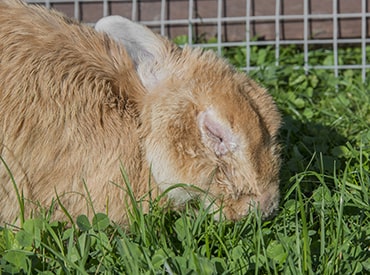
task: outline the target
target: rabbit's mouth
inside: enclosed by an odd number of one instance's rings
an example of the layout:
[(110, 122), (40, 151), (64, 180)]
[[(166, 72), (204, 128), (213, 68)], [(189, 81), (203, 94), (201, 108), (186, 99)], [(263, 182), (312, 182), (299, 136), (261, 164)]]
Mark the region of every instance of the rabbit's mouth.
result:
[[(253, 211), (260, 212), (263, 219), (267, 219), (272, 218), (275, 214), (278, 206), (279, 200), (279, 192), (267, 192), (258, 196), (251, 194), (242, 196), (237, 199), (229, 199), (225, 198), (215, 201), (213, 206), (210, 208), (212, 212), (221, 211), (223, 217), (228, 220), (236, 221), (246, 217), (249, 213)], [(221, 215), (215, 215), (215, 219), (218, 220)]]

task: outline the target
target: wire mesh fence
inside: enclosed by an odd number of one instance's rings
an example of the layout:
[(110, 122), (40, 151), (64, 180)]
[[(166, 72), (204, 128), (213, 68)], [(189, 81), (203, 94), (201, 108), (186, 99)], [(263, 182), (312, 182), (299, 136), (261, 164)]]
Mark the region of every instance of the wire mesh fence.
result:
[[(155, 31), (172, 38), (182, 36), (182, 41), (194, 46), (207, 47), (214, 47), (221, 55), (223, 50), (238, 47), (244, 49), (245, 55), (242, 70), (249, 71), (259, 68), (252, 60), (252, 47), (273, 47), (275, 55), (275, 65), (279, 66), (281, 59), (281, 49), (286, 46), (295, 45), (303, 51), (302, 62), (296, 67), (302, 67), (306, 70), (315, 69), (330, 69), (337, 77), (341, 70), (349, 69), (360, 70), (364, 81), (370, 68), (370, 31), (368, 26), (370, 22), (370, 14), (368, 10), (370, 0), (333, 0), (329, 1), (313, 0), (183, 0), (128, 0), (28, 0), (29, 3), (42, 4), (49, 8), (55, 8), (78, 20), (92, 25), (101, 17), (114, 14), (121, 15), (143, 23)], [(330, 49), (332, 57), (330, 64), (311, 63), (309, 50), (318, 48)], [(342, 58), (340, 48), (356, 46), (360, 49), (361, 59), (347, 61)]]

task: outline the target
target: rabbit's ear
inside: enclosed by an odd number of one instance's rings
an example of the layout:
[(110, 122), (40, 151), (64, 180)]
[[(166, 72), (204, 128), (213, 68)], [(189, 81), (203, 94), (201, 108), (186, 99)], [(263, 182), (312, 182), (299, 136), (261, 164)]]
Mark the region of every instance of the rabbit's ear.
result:
[(155, 34), (151, 30), (144, 26), (133, 22), (121, 16), (109, 16), (101, 19), (96, 23), (95, 28), (97, 31), (106, 33), (111, 37), (124, 45), (126, 50), (133, 61), (140, 77), (145, 87), (151, 89), (159, 82), (163, 76), (163, 72), (156, 71), (154, 67), (157, 62), (161, 62), (165, 53), (165, 43)]
[(202, 112), (198, 116), (198, 125), (200, 130), (202, 141), (205, 145), (209, 147), (217, 156), (221, 156), (225, 155), (229, 152), (233, 152), (237, 149), (238, 145), (238, 139), (232, 131), (231, 127), (226, 123), (220, 120), (216, 113), (212, 109), (208, 109)]

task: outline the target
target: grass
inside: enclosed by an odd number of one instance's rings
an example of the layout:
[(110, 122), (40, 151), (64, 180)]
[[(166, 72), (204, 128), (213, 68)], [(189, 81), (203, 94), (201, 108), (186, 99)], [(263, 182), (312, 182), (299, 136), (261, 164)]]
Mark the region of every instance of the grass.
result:
[[(263, 221), (256, 210), (242, 221), (234, 223), (223, 221), (216, 223), (199, 202), (195, 211), (193, 205), (188, 205), (185, 212), (177, 213), (161, 208), (156, 201), (152, 202), (149, 214), (144, 215), (138, 202), (132, 212), (128, 229), (116, 225), (104, 214), (98, 213), (91, 221), (81, 215), (69, 228), (64, 221), (51, 222), (46, 211), (41, 217), (33, 218), (26, 217), (21, 228), (8, 225), (0, 229), (0, 274), (169, 274), (370, 274), (370, 192), (370, 107), (369, 82), (362, 83), (360, 71), (344, 70), (337, 79), (330, 71), (311, 70), (307, 73), (290, 65), (301, 64), (302, 53), (295, 47), (282, 48), (280, 67), (274, 67), (274, 51), (269, 48), (253, 48), (254, 62), (262, 69), (251, 73), (252, 77), (269, 89), (283, 114), (284, 122), (281, 133), (281, 141), (283, 145), (283, 166), (281, 172), (281, 190), (282, 196), (278, 214), (271, 220)], [(227, 49), (225, 54), (236, 66), (244, 66), (245, 54), (242, 49)], [(309, 53), (313, 61), (331, 63), (333, 53), (327, 50), (313, 50)], [(361, 58), (359, 50), (355, 49), (341, 49), (341, 62), (356, 62)]]

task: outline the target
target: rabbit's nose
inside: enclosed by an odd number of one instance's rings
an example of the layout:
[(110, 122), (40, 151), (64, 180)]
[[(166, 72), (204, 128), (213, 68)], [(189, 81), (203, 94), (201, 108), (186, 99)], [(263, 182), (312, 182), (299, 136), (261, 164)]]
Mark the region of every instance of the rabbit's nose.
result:
[(259, 197), (257, 201), (258, 201), (258, 205), (260, 209), (263, 216), (264, 217), (266, 218), (270, 216), (274, 211), (277, 208), (279, 200), (279, 192), (274, 192), (269, 190), (269, 191), (262, 193)]

